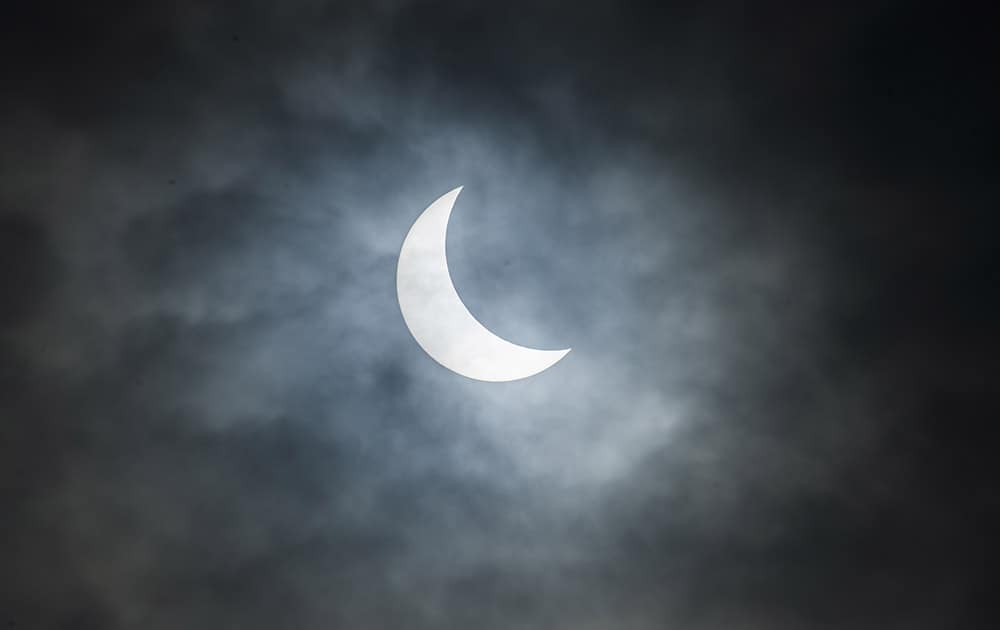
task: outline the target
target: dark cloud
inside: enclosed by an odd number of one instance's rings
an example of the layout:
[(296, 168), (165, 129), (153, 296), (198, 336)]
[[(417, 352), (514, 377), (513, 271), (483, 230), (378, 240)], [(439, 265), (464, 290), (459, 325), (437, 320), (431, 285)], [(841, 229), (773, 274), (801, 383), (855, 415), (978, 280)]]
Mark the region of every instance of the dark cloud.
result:
[[(860, 8), (734, 3), (468, 5), (432, 2), (302, 2), (225, 7), (183, 2), (141, 8), (107, 3), (69, 9), (19, 8), (5, 17), (0, 62), (6, 80), (0, 132), (0, 417), (2, 623), (21, 628), (741, 628), (991, 628), (987, 567), (997, 502), (988, 429), (996, 413), (992, 330), (997, 319), (992, 96), (984, 66), (990, 35), (986, 21), (957, 11), (879, 2)], [(464, 184), (449, 230), (449, 258), (454, 281), (471, 311), (498, 334), (530, 346), (575, 349), (559, 366), (526, 381), (491, 385), (463, 379), (434, 364), (408, 335), (395, 300), (395, 261), (405, 231), (430, 200)]]
[(0, 323), (10, 327), (31, 317), (44, 306), (46, 297), (53, 289), (57, 277), (58, 261), (49, 241), (45, 228), (28, 215), (16, 213), (5, 213), (0, 218), (0, 264), (5, 294), (4, 304), (0, 311)]

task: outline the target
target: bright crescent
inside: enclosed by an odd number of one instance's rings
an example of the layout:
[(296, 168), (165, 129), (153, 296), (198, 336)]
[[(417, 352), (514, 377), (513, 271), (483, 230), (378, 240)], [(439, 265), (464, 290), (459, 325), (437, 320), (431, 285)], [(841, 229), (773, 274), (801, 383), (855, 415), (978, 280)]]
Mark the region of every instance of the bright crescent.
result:
[(534, 375), (552, 366), (571, 350), (540, 350), (514, 344), (496, 335), (476, 320), (463, 303), (450, 277), (446, 253), (446, 237), (451, 210), (463, 187), (458, 187), (437, 199), (415, 220), (402, 245), (397, 266), (397, 295), (403, 318), (413, 337), (425, 352), (444, 367), (472, 379), (493, 382), (513, 381)]

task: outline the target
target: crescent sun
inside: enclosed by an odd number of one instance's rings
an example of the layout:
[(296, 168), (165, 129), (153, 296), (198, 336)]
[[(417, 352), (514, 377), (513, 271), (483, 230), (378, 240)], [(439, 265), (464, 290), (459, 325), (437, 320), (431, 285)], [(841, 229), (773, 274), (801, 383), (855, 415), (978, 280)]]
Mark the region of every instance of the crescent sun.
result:
[(435, 200), (414, 222), (402, 244), (397, 267), (397, 296), (404, 321), (416, 341), (427, 354), (443, 366), (463, 376), (481, 381), (498, 382), (518, 380), (540, 373), (562, 359), (571, 350), (540, 350), (514, 344), (496, 335), (476, 320), (463, 303), (451, 279), (446, 256), (446, 238), (449, 219), (455, 202), (463, 187), (458, 187)]

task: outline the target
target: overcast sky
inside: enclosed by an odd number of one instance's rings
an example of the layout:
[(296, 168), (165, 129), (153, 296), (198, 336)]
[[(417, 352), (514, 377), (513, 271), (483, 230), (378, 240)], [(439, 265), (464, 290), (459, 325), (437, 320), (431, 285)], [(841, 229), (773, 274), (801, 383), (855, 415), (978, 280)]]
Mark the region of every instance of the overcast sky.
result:
[[(304, 2), (89, 4), (18, 11), (3, 18), (0, 157), (0, 627), (102, 629), (766, 630), (828, 628), (991, 628), (988, 564), (998, 504), (985, 428), (997, 415), (991, 333), (999, 314), (995, 207), (996, 103), (983, 65), (993, 33), (982, 19), (878, 1), (858, 9), (787, 2), (570, 3)], [(408, 334), (395, 299), (395, 264), (404, 235), (430, 201), (462, 184), (447, 238), (452, 279), (471, 312), (488, 328), (519, 345), (574, 351), (544, 374), (510, 384), (470, 381), (435, 364)]]

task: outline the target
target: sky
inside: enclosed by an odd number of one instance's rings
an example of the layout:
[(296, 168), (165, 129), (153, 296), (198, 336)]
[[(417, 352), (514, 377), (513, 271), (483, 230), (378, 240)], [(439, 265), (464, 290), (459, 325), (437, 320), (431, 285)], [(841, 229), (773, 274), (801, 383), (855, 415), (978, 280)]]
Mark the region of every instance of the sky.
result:
[[(997, 101), (986, 65), (993, 32), (982, 16), (915, 3), (678, 2), (460, 3), (400, 0), (201, 3), (93, 3), (13, 8), (0, 27), (0, 287), (0, 627), (34, 629), (319, 629), (642, 630), (919, 629), (996, 627), (990, 567), (1000, 506), (989, 427), (997, 417), (995, 323), (1000, 314), (995, 193)], [(410, 225), (434, 199), (460, 186), (446, 241), (451, 275), (468, 309), (492, 332), (523, 346), (574, 351), (542, 374), (509, 384), (471, 381), (436, 364), (409, 335), (396, 302), (396, 256)]]

